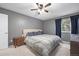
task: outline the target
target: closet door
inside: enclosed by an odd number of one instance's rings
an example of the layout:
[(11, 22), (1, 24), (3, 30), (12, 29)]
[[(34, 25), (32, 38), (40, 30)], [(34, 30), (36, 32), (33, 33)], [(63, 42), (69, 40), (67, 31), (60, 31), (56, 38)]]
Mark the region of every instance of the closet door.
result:
[(8, 48), (8, 15), (2, 14), (0, 12), (0, 49)]

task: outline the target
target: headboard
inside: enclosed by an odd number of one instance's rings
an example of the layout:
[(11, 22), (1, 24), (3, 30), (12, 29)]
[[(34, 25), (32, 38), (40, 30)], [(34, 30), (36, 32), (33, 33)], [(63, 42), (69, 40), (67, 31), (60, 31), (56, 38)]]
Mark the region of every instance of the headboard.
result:
[(40, 29), (23, 29), (22, 33), (24, 37), (25, 36), (27, 36), (25, 35), (29, 32), (33, 32), (44, 31)]

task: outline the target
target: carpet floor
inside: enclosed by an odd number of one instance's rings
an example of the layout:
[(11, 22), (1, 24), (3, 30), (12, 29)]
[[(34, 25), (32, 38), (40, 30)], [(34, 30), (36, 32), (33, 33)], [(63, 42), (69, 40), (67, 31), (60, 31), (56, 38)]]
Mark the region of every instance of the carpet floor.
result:
[[(4, 49), (0, 50), (0, 56), (36, 56), (36, 54), (34, 53), (25, 45), (15, 48), (14, 47), (12, 44), (8, 49)], [(53, 52), (51, 52), (50, 56), (70, 56), (70, 45), (65, 43), (61, 43)]]

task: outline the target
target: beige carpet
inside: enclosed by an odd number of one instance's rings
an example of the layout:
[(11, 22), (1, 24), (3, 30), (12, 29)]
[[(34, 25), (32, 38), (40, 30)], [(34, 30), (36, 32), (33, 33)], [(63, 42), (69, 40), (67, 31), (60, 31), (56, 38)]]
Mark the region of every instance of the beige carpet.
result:
[(70, 56), (70, 45), (68, 44), (61, 43), (60, 46), (57, 47), (51, 54), (51, 56)]
[(23, 46), (25, 45), (15, 48), (12, 46), (9, 47), (11, 48), (0, 50), (0, 56), (34, 56), (36, 55), (32, 53), (27, 47), (28, 46)]
[[(31, 49), (27, 49), (29, 48), (25, 45), (15, 48), (12, 46), (9, 47), (11, 48), (0, 50), (0, 56), (35, 56), (36, 54), (31, 51), (29, 50)], [(51, 52), (50, 56), (70, 56), (70, 49), (69, 44), (66, 44), (62, 43), (52, 52)]]

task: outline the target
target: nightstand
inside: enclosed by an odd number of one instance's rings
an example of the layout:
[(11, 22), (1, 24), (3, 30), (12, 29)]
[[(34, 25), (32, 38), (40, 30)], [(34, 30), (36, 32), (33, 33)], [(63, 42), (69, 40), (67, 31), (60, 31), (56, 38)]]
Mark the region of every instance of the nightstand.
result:
[(22, 37), (17, 37), (13, 38), (13, 44), (15, 47), (16, 49), (16, 46), (20, 46), (26, 44), (24, 43), (25, 37), (20, 36)]
[(79, 42), (73, 41), (71, 41), (71, 46), (70, 55), (73, 56), (79, 56)]
[(71, 45), (70, 55), (73, 56), (79, 56), (79, 35), (73, 34), (71, 36), (70, 46)]

